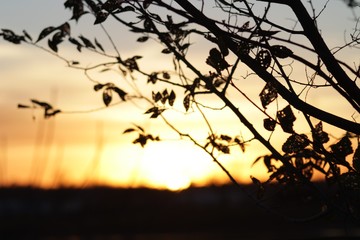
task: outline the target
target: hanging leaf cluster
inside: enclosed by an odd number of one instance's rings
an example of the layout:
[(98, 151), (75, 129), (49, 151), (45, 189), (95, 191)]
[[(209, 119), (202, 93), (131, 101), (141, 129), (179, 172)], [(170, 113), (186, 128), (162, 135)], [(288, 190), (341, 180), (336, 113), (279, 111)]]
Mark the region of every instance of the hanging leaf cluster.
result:
[(160, 141), (160, 137), (158, 136), (154, 137), (153, 135), (145, 133), (144, 129), (141, 127), (137, 125), (133, 125), (136, 127), (126, 129), (123, 133), (124, 134), (135, 132), (139, 133), (138, 134), (138, 137), (131, 143), (135, 144), (139, 144), (142, 145), (140, 146), (144, 148), (148, 141)]
[(47, 37), (51, 34), (54, 33), (51, 38), (48, 39), (48, 45), (54, 52), (58, 52), (58, 45), (63, 42), (63, 40), (65, 36), (69, 36), (70, 37), (71, 30), (70, 25), (68, 22), (65, 22), (65, 23), (57, 27), (50, 26), (43, 29), (40, 33), (36, 42), (36, 43)]
[(136, 55), (132, 57), (127, 59), (123, 62), (121, 63), (128, 69), (129, 69), (130, 72), (132, 72), (136, 70), (138, 71), (139, 69), (137, 62), (137, 60), (142, 58), (142, 56), (140, 56)]
[(348, 136), (344, 136), (344, 137), (340, 139), (337, 143), (330, 146), (331, 150), (331, 151), (333, 154), (334, 159), (335, 163), (336, 163), (347, 166), (349, 165), (346, 160), (346, 157), (354, 152), (353, 147), (352, 149), (352, 144)]
[(206, 58), (206, 63), (212, 67), (219, 73), (224, 70), (228, 68), (230, 66), (224, 58), (224, 57), (221, 52), (217, 49), (216, 48), (212, 48), (209, 53), (209, 55), (207, 59)]
[(305, 134), (298, 134), (294, 133), (286, 140), (282, 147), (282, 150), (286, 153), (290, 154), (292, 153), (296, 153), (306, 148), (310, 143), (310, 142), (308, 138)]
[(72, 15), (71, 19), (78, 21), (80, 17), (89, 12), (84, 11), (84, 5), (82, 0), (67, 0), (66, 2), (65, 0), (64, 7), (67, 8), (68, 8), (72, 10)]
[(126, 97), (127, 93), (113, 84), (114, 83), (110, 83), (102, 84), (99, 83), (94, 86), (94, 90), (96, 91), (103, 90), (102, 97), (103, 101), (106, 106), (109, 106), (113, 98), (113, 92), (115, 92), (119, 97), (122, 101), (126, 101)]
[(6, 29), (1, 29), (0, 36), (3, 36), (3, 39), (14, 44), (19, 44), (23, 41), (27, 41), (24, 39), (27, 38), (31, 41), (32, 41), (32, 38), (25, 32), (27, 31), (22, 32), (25, 34), (23, 35), (19, 35), (15, 34), (12, 30)]
[(230, 147), (233, 146), (239, 146), (243, 153), (244, 151), (245, 153), (245, 143), (242, 138), (238, 137), (240, 136), (232, 137), (224, 134), (218, 135), (214, 134), (210, 134), (207, 138), (207, 141), (204, 147), (205, 148), (211, 147), (212, 151), (214, 149), (225, 154), (230, 154)]
[(160, 115), (165, 111), (165, 108), (154, 106), (156, 107), (153, 107), (147, 110), (144, 114), (151, 114), (150, 118), (156, 118)]
[(175, 92), (172, 89), (170, 93), (168, 93), (167, 89), (166, 89), (161, 92), (152, 92), (152, 99), (153, 99), (155, 103), (159, 101), (163, 104), (166, 104), (164, 103), (168, 102), (170, 106), (173, 106), (174, 102), (175, 102), (176, 96)]
[(171, 77), (169, 73), (165, 71), (161, 72), (155, 72), (151, 73), (148, 77), (147, 83), (150, 83), (154, 84), (160, 79), (159, 74), (161, 74), (161, 78), (167, 80), (169, 80)]
[(18, 108), (39, 108), (39, 107), (43, 109), (44, 111), (44, 118), (49, 118), (54, 116), (59, 113), (61, 113), (61, 110), (57, 109), (54, 109), (50, 104), (46, 102), (40, 101), (33, 99), (30, 100), (33, 105), (31, 107), (30, 105), (18, 104)]
[[(187, 26), (187, 22), (183, 22), (175, 23), (174, 22), (171, 15), (167, 15), (167, 20), (160, 20), (165, 23), (164, 24), (166, 28), (168, 31), (160, 34), (160, 40), (163, 42), (170, 44), (172, 48), (176, 50), (180, 53), (184, 55), (186, 51), (190, 46), (191, 44), (185, 40), (187, 37), (191, 32), (183, 28)], [(167, 54), (171, 53), (174, 50), (167, 48), (166, 48), (162, 50), (162, 53)], [(154, 18), (158, 19), (156, 20), (162, 19), (158, 16)]]

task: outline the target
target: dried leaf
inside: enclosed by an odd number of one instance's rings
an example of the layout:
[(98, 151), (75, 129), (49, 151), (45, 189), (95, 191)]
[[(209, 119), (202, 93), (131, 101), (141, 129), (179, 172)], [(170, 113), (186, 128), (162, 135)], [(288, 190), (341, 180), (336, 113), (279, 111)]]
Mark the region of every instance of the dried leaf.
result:
[(291, 109), (290, 105), (288, 105), (288, 106), (281, 110), (277, 112), (277, 117), (284, 132), (291, 133), (295, 132), (294, 131), (293, 128), (293, 124), (296, 119)]
[(270, 66), (272, 58), (271, 57), (270, 51), (262, 49), (264, 50), (260, 50), (257, 54), (256, 56), (256, 60), (260, 65), (260, 66), (266, 69)]
[(269, 131), (274, 131), (274, 130), (276, 126), (276, 121), (274, 119), (270, 118), (266, 118), (265, 120), (264, 118), (263, 124), (265, 129)]
[(276, 99), (278, 95), (277, 96), (277, 91), (275, 87), (274, 88), (270, 82), (268, 82), (263, 89), (260, 94), (260, 99), (263, 107), (266, 109), (267, 106)]
[(323, 131), (323, 126), (321, 121), (315, 126), (313, 134), (313, 138), (314, 142), (319, 143), (321, 144), (326, 143), (329, 141), (329, 137), (327, 133)]
[(340, 141), (335, 144), (331, 145), (330, 147), (333, 153), (339, 162), (340, 161), (345, 161), (345, 157), (352, 153), (353, 153), (352, 143), (351, 143), (350, 139), (346, 136), (340, 140)]
[(293, 153), (297, 153), (304, 149), (310, 144), (310, 142), (308, 138), (305, 134), (293, 134), (286, 140), (287, 141), (283, 144), (282, 149), (285, 153), (289, 153), (289, 154)]
[(217, 72), (221, 72), (222, 70), (226, 69), (230, 66), (226, 61), (219, 50), (215, 48), (212, 48), (209, 53), (209, 55), (207, 59), (206, 58), (206, 63), (216, 69)]

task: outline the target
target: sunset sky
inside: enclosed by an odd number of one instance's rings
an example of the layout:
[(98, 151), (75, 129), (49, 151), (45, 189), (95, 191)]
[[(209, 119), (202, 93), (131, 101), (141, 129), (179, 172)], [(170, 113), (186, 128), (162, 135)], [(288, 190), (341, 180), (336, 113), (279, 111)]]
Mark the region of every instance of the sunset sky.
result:
[[(129, 103), (121, 103), (114, 106), (96, 111), (104, 106), (100, 93), (94, 92), (93, 85), (81, 71), (68, 68), (64, 62), (47, 52), (27, 44), (14, 45), (0, 39), (0, 185), (29, 184), (46, 187), (71, 186), (87, 186), (93, 184), (106, 184), (114, 186), (131, 187), (143, 186), (160, 188), (179, 189), (187, 187), (191, 184), (199, 185), (224, 183), (228, 181), (225, 175), (204, 152), (189, 141), (179, 141), (177, 135), (160, 120), (154, 120), (143, 114), (149, 105), (144, 105), (141, 109)], [(5, 0), (0, 2), (0, 27), (21, 34), (24, 29), (36, 40), (41, 30), (49, 26), (58, 26), (71, 18), (71, 12), (63, 9), (63, 1), (33, 0)], [(135, 43), (138, 36), (130, 33), (110, 20), (103, 25), (111, 31), (122, 56), (142, 55), (141, 65), (146, 71), (167, 69), (171, 70), (172, 65), (171, 58), (164, 59), (160, 52), (163, 47), (156, 45)], [(334, 47), (344, 43), (344, 37), (349, 35), (352, 29), (351, 12), (342, 1), (330, 1), (319, 22), (324, 37), (329, 45)], [(258, 156), (267, 152), (260, 146), (249, 146), (244, 154), (238, 149), (228, 156), (220, 156), (220, 160), (241, 183), (249, 183), (251, 174), (263, 179), (266, 171), (260, 163), (251, 168), (252, 161)], [(72, 33), (76, 36), (82, 34), (96, 37), (106, 48), (110, 48), (107, 38), (102, 34), (99, 26), (92, 27), (93, 17), (85, 15), (77, 25), (71, 21)], [(218, 133), (247, 135), (246, 130), (239, 126), (238, 121), (225, 111), (225, 114), (211, 114), (212, 123), (217, 126)], [(199, 137), (206, 137), (207, 131), (202, 128), (204, 122), (195, 114), (185, 116), (175, 113), (171, 116), (179, 127)], [(143, 126), (147, 132), (162, 137), (165, 141), (148, 144), (145, 148), (132, 144), (137, 134), (122, 135), (123, 131), (134, 124)], [(65, 111), (54, 118), (44, 121), (41, 111), (28, 109), (17, 109), (18, 104), (30, 104), (30, 98), (48, 102)], [(349, 120), (352, 116), (352, 109), (339, 101), (328, 103), (333, 96), (327, 95), (321, 96), (309, 93), (318, 106), (345, 115)], [(59, 52), (72, 59), (91, 64), (96, 62), (95, 56), (85, 50), (80, 56), (72, 45), (60, 45)], [(195, 62), (202, 68), (206, 68), (205, 60), (209, 47), (202, 45), (192, 52)], [(348, 51), (338, 55), (355, 63), (359, 62), (359, 51)], [(258, 95), (263, 85), (261, 81), (256, 81), (245, 87), (251, 94)], [(245, 111), (255, 124), (261, 124), (262, 119), (257, 119), (256, 111), (244, 104)], [(278, 12), (273, 13), (278, 19), (286, 15), (280, 7)], [(115, 74), (105, 73), (98, 78), (117, 78)], [(280, 135), (279, 142), (283, 141), (286, 136)], [(320, 7), (326, 1), (318, 1)], [(359, 16), (359, 8), (355, 9)]]

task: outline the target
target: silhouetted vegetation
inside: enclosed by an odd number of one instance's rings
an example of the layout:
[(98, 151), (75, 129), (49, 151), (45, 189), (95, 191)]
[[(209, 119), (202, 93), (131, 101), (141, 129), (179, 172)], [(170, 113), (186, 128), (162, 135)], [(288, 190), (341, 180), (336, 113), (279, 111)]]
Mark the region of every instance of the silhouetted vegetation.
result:
[[(272, 182), (296, 188), (300, 186), (312, 189), (311, 197), (318, 200), (317, 211), (297, 219), (306, 221), (326, 215), (331, 212), (347, 215), (354, 220), (359, 220), (360, 180), (360, 152), (359, 143), (360, 125), (357, 120), (360, 110), (360, 95), (359, 82), (360, 70), (359, 59), (337, 59), (337, 54), (348, 49), (359, 52), (360, 36), (359, 20), (356, 16), (358, 1), (345, 1), (354, 11), (352, 32), (348, 34), (343, 45), (329, 48), (322, 37), (317, 23), (326, 9), (326, 2), (318, 10), (314, 1), (286, 0), (222, 0), (204, 1), (174, 0), (170, 1), (154, 0), (135, 1), (131, 0), (111, 0), (105, 1), (83, 0), (68, 0), (63, 2), (66, 9), (72, 11), (72, 17), (57, 26), (46, 26), (35, 39), (28, 32), (18, 34), (8, 29), (2, 29), (1, 35), (6, 40), (15, 44), (24, 43), (39, 47), (66, 62), (68, 67), (84, 71), (95, 91), (100, 93), (106, 108), (117, 102), (135, 102), (145, 107), (144, 112), (151, 118), (162, 121), (179, 135), (179, 139), (187, 139), (208, 153), (236, 186), (241, 187), (231, 174), (231, 169), (226, 169), (217, 157), (222, 154), (231, 154), (236, 147), (246, 152), (247, 145), (258, 141), (268, 150), (268, 154), (258, 157), (255, 162), (263, 161), (269, 174), (268, 180), (263, 182), (251, 175), (252, 180), (258, 188), (256, 194), (249, 194), (255, 202), (271, 210), (276, 210), (266, 204), (266, 190)], [(140, 61), (148, 56), (139, 55), (125, 56), (118, 50), (115, 39), (111, 37), (118, 29), (105, 27), (109, 19), (138, 35), (137, 44), (160, 44), (165, 59), (172, 62), (174, 68), (149, 71), (144, 71)], [(198, 139), (189, 132), (185, 132), (169, 119), (173, 111), (182, 112), (184, 116), (196, 112), (202, 117), (203, 125), (209, 134), (205, 139)], [(71, 30), (86, 15), (93, 15), (93, 25), (100, 25), (112, 48), (108, 49), (93, 36), (74, 36)], [(351, 108), (353, 112), (331, 112), (316, 106), (306, 95), (317, 91), (321, 94), (330, 94)], [(212, 122), (209, 112), (221, 112), (229, 109), (235, 118), (239, 120), (239, 128), (246, 132), (220, 133)], [(80, 55), (87, 50), (109, 60), (91, 65), (74, 60), (69, 60), (60, 55), (62, 45), (68, 41)], [(136, 135), (133, 143), (145, 147), (148, 141), (161, 141), (161, 137), (147, 132), (142, 126), (132, 125), (123, 132)], [(46, 102), (32, 99), (30, 104), (20, 104), (19, 108), (38, 108), (43, 110), (46, 118), (65, 112)], [(101, 82), (91, 76), (92, 72), (105, 72), (110, 70), (118, 72), (124, 82)], [(272, 14), (280, 7), (294, 19), (290, 24), (272, 19)], [(241, 108), (246, 100), (259, 114), (256, 118), (264, 119), (262, 125), (253, 124), (247, 109)], [(321, 175), (333, 191), (318, 188), (312, 181), (315, 172)], [(253, 87), (260, 86), (254, 96), (244, 87), (249, 81), (255, 82)], [(341, 129), (343, 135), (333, 136), (326, 129)], [(280, 135), (286, 139), (279, 147), (275, 142), (275, 138)], [(294, 127), (301, 120), (301, 128)], [(199, 58), (206, 67), (200, 67)], [(295, 69), (303, 74), (296, 76)], [(145, 80), (149, 87), (142, 87)], [(47, 47), (41, 45), (47, 41)], [(287, 213), (281, 213), (287, 219)], [(208, 101), (211, 96), (215, 101)]]

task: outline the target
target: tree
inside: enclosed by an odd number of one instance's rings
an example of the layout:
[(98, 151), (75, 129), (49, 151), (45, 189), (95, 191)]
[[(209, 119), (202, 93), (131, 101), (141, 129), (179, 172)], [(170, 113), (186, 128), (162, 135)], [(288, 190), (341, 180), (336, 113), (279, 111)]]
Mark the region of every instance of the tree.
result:
[[(106, 1), (84, 0), (66, 0), (63, 5), (72, 12), (72, 19), (55, 26), (46, 26), (35, 41), (25, 30), (21, 35), (7, 29), (2, 29), (3, 39), (16, 44), (25, 43), (41, 48), (66, 62), (68, 67), (82, 70), (93, 84), (95, 91), (101, 91), (104, 104), (109, 107), (117, 96), (120, 101), (138, 102), (150, 107), (143, 112), (151, 118), (159, 119), (176, 132), (181, 139), (187, 139), (208, 153), (234, 184), (241, 187), (217, 157), (222, 154), (230, 154), (235, 147), (245, 151), (248, 144), (258, 142), (268, 149), (268, 154), (255, 158), (254, 163), (261, 161), (265, 164), (269, 175), (268, 180), (262, 182), (254, 176), (250, 176), (258, 189), (259, 204), (267, 186), (275, 182), (285, 186), (305, 186), (320, 198), (322, 203), (314, 217), (321, 216), (333, 209), (359, 217), (360, 183), (360, 150), (359, 146), (360, 124), (355, 120), (360, 112), (360, 91), (359, 86), (360, 64), (336, 57), (342, 52), (348, 49), (359, 52), (360, 42), (359, 20), (356, 16), (357, 1), (345, 1), (354, 11), (354, 28), (343, 45), (330, 50), (316, 25), (326, 7), (326, 2), (320, 10), (310, 1), (290, 0), (229, 0), (199, 1), (177, 0), (172, 1), (150, 0), (137, 1), (131, 0), (110, 0)], [(153, 41), (162, 46), (162, 55), (173, 63), (173, 70), (144, 71), (140, 63), (141, 55), (125, 56), (119, 52), (111, 34), (115, 29), (106, 29), (106, 23), (109, 19), (128, 28), (132, 32), (138, 35), (137, 42), (143, 45)], [(182, 112), (186, 116), (194, 112), (200, 113), (208, 134), (207, 139), (198, 139), (189, 132), (184, 132), (171, 121), (172, 111)], [(74, 36), (71, 30), (87, 14), (94, 15), (94, 25), (100, 25), (112, 46), (112, 50), (105, 49), (99, 41), (83, 35)], [(341, 115), (318, 107), (307, 98), (308, 94), (316, 91), (334, 94), (351, 108), (353, 113)], [(234, 118), (239, 120), (239, 127), (247, 129), (245, 134), (218, 133), (211, 119), (211, 112), (221, 112), (230, 110)], [(60, 53), (60, 45), (70, 42), (78, 52), (90, 51), (103, 56), (107, 60), (91, 65), (63, 57)], [(135, 124), (123, 132), (138, 135), (133, 142), (143, 147), (150, 141), (161, 141), (161, 137), (150, 134), (141, 126)], [(128, 85), (111, 82), (100, 82), (91, 76), (91, 71), (117, 70)], [(19, 108), (42, 108), (45, 118), (53, 117), (63, 112), (46, 102), (32, 99), (30, 104), (19, 104)], [(321, 175), (324, 180), (339, 193), (329, 197), (313, 183), (314, 171)], [(237, 100), (239, 96), (255, 109), (263, 120), (263, 125), (255, 125), (249, 118), (247, 112)], [(285, 9), (294, 20), (290, 26), (272, 19), (272, 10)], [(244, 87), (245, 83), (259, 80), (263, 82), (256, 95), (250, 93)], [(192, 52), (205, 46), (202, 61), (207, 67), (200, 67)], [(326, 131), (325, 127), (344, 131), (341, 136), (333, 136)], [(280, 135), (286, 138), (280, 146), (275, 142), (275, 137)], [(294, 125), (301, 121), (300, 132)], [(149, 87), (141, 87), (145, 79)], [(299, 70), (303, 75), (293, 74)]]

